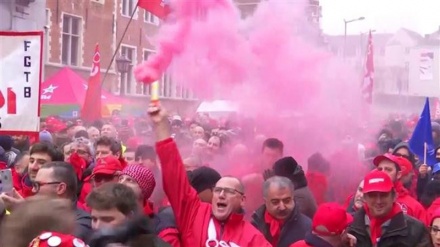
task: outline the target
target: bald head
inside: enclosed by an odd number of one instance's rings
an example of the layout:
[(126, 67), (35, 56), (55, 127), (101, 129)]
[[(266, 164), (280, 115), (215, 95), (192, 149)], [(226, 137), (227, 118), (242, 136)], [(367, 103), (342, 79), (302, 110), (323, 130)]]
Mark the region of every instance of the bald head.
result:
[(240, 179), (236, 178), (237, 177), (226, 176), (224, 177), (223, 177), (216, 183), (216, 187), (221, 187), (232, 188), (243, 194), (244, 194), (244, 186)]

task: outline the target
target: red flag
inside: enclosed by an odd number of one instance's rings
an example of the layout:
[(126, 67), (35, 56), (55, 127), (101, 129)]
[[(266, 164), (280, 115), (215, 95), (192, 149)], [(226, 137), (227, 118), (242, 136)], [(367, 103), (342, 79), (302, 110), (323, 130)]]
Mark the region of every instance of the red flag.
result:
[(101, 92), (100, 69), (100, 59), (99, 44), (96, 44), (95, 50), (93, 58), (93, 63), (91, 73), (88, 81), (88, 85), (85, 98), (84, 103), (81, 110), (81, 118), (85, 121), (92, 122), (101, 118)]
[(169, 14), (170, 10), (169, 5), (167, 0), (138, 0), (138, 6), (153, 14), (161, 19), (163, 19)]
[(372, 34), (370, 30), (368, 41), (366, 58), (365, 69), (364, 79), (362, 85), (362, 93), (364, 100), (369, 104), (373, 103), (372, 102), (373, 87), (374, 79), (374, 61), (373, 50), (374, 52), (373, 45)]

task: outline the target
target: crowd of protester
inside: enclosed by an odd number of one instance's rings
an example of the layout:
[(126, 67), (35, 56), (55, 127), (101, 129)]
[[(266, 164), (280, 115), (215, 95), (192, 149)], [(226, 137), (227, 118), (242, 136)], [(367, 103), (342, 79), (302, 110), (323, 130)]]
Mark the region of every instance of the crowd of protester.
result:
[[(233, 247), (299, 247), (303, 246), (328, 247), (356, 246), (361, 247), (419, 247), (440, 246), (440, 164), (430, 167), (412, 153), (407, 142), (418, 119), (413, 117), (392, 116), (382, 125), (383, 129), (374, 135), (367, 131), (363, 137), (347, 137), (338, 149), (330, 154), (321, 151), (313, 153), (303, 161), (291, 154), (283, 137), (268, 137), (254, 129), (251, 121), (232, 117), (227, 120), (213, 120), (206, 115), (185, 119), (178, 115), (170, 116), (160, 106), (149, 106), (149, 118), (127, 119), (114, 115), (111, 120), (85, 124), (79, 119), (75, 121), (65, 121), (56, 117), (49, 117), (42, 122), (39, 137), (0, 135), (0, 165), (2, 169), (11, 169), (13, 189), (0, 194), (0, 247), (75, 246), (107, 247), (114, 246), (141, 247), (165, 246), (180, 247), (228, 246)], [(432, 127), (437, 159), (440, 163), (440, 124), (434, 121)]]

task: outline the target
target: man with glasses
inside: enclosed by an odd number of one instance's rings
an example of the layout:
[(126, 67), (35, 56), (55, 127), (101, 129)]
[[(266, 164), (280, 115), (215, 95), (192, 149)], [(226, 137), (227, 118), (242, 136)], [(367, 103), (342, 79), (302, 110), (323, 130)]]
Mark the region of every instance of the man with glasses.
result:
[(73, 167), (69, 163), (57, 161), (59, 162), (50, 162), (43, 165), (39, 170), (33, 182), (33, 192), (37, 195), (49, 196), (50, 197), (71, 200), (75, 208), (76, 218), (75, 236), (81, 239), (87, 239), (91, 231), (91, 217), (89, 214), (77, 207), (77, 200), (78, 181)]
[(265, 204), (255, 211), (252, 217), (252, 224), (263, 233), (268, 241), (274, 246), (283, 247), (287, 247), (296, 242), (304, 239), (305, 235), (311, 228), (312, 224), (310, 218), (309, 218), (300, 212), (294, 200), (294, 186), (290, 179), (279, 176), (275, 176), (265, 180), (263, 187), (263, 195), (265, 202)]
[(232, 177), (223, 177), (217, 182), (213, 191), (212, 204), (204, 203), (199, 198), (195, 189), (191, 187), (186, 174), (185, 168), (183, 163), (175, 141), (171, 138), (170, 125), (166, 112), (159, 106), (150, 105), (148, 112), (153, 123), (157, 138), (156, 150), (158, 154), (162, 168), (163, 184), (164, 190), (173, 209), (177, 224), (181, 234), (182, 246), (233, 246), (249, 247), (253, 246), (266, 247), (273, 246), (266, 241), (262, 234), (249, 223), (244, 221), (242, 209), (245, 201), (244, 191), (244, 187), (239, 179)]

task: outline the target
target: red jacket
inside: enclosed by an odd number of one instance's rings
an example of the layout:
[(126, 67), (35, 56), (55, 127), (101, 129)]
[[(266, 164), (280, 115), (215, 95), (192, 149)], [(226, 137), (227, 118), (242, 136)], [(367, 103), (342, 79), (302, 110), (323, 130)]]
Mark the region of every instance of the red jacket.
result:
[(181, 245), (180, 235), (179, 231), (175, 228), (168, 228), (158, 233), (158, 237), (159, 237), (163, 240), (169, 244), (173, 247), (180, 247)]
[(408, 190), (403, 186), (401, 182), (397, 182), (395, 185), (396, 191), (398, 193), (397, 202), (400, 205), (403, 212), (419, 220), (425, 224), (426, 225), (428, 225), (428, 220), (425, 208), (420, 204), (417, 200), (410, 196)]
[(23, 176), (21, 180), (21, 190), (18, 191), (18, 192), (22, 197), (26, 198), (34, 195), (33, 190), (32, 192), (33, 187), (30, 185), (29, 184), (30, 182), (29, 175), (27, 174)]
[[(184, 166), (176, 144), (173, 139), (169, 138), (156, 144), (156, 149), (162, 166), (163, 186), (166, 194), (173, 210), (181, 237), (181, 245), (189, 247), (204, 247), (208, 238), (208, 225), (212, 219), (217, 232), (221, 231), (221, 223), (211, 217), (212, 211), (211, 204), (201, 202), (196, 192), (191, 186), (188, 180)], [(221, 240), (231, 244), (234, 243), (241, 247), (271, 247), (262, 234), (249, 223), (244, 221), (242, 215), (231, 215), (227, 222), (223, 223)]]
[(307, 180), (309, 188), (311, 191), (316, 201), (317, 205), (319, 205), (327, 201), (327, 197), (328, 183), (327, 177), (325, 175), (318, 172), (310, 171), (308, 171), (306, 175)]

